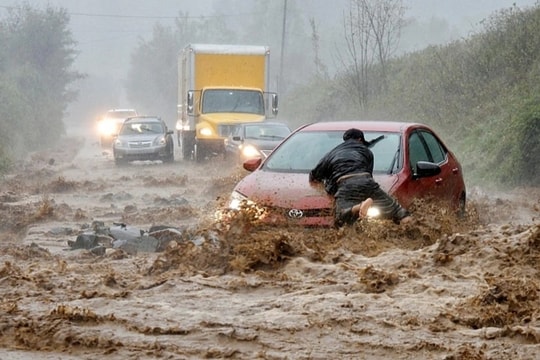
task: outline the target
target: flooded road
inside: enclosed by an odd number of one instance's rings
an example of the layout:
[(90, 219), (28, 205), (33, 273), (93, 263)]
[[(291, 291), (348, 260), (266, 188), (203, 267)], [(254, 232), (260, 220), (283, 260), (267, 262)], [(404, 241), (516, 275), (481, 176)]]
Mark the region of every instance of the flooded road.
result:
[[(68, 136), (59, 148), (33, 155), (1, 180), (0, 203), (0, 359), (223, 359), (536, 359), (540, 350), (540, 189), (518, 189), (498, 194), (479, 188), (469, 188), (468, 218), (460, 220), (429, 204), (419, 204), (412, 224), (400, 227), (391, 223), (372, 222), (341, 230), (256, 227), (249, 223), (216, 221), (215, 213), (225, 202), (236, 181), (246, 174), (243, 169), (227, 166), (218, 158), (199, 165), (178, 159), (172, 164), (144, 162), (117, 167), (109, 154), (103, 154), (95, 141), (78, 134)], [(145, 232), (161, 226), (177, 228), (158, 251), (128, 251), (108, 245), (102, 253), (68, 245), (98, 224), (109, 228), (121, 224)]]

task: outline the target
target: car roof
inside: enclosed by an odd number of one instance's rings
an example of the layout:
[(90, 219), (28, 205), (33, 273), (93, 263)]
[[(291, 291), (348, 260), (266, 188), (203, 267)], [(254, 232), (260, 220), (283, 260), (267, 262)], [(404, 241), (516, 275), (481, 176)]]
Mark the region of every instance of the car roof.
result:
[(152, 122), (162, 122), (161, 118), (157, 116), (133, 116), (135, 117), (130, 117), (125, 120), (125, 122), (139, 121)]
[(129, 108), (129, 109), (127, 108), (125, 109), (111, 109), (107, 111), (110, 112), (136, 112), (136, 110), (134, 109)]
[(351, 128), (357, 128), (363, 131), (378, 131), (401, 132), (405, 131), (408, 127), (421, 127), (430, 128), (423, 124), (411, 122), (385, 121), (345, 120), (347, 121), (328, 121), (311, 123), (299, 128), (297, 131), (345, 131)]

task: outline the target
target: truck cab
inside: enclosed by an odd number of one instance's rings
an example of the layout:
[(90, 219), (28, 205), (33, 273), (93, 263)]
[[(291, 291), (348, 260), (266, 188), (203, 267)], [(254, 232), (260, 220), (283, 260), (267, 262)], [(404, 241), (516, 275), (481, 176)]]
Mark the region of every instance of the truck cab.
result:
[(260, 46), (217, 45), (189, 45), (180, 53), (179, 60), (178, 120), (177, 125), (178, 141), (184, 159), (200, 161), (211, 155), (225, 154), (224, 141), (236, 124), (249, 122), (261, 122), (276, 115), (278, 110), (278, 101), (277, 94), (268, 91), (268, 74), (269, 51), (267, 47)]

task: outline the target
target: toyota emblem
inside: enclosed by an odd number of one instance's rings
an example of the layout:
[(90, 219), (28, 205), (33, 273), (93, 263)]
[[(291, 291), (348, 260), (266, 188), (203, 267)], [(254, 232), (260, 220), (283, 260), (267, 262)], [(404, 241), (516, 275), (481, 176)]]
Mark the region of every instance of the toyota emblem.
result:
[(290, 218), (297, 219), (302, 218), (304, 214), (302, 210), (296, 209), (291, 209), (290, 211), (289, 209), (288, 215)]

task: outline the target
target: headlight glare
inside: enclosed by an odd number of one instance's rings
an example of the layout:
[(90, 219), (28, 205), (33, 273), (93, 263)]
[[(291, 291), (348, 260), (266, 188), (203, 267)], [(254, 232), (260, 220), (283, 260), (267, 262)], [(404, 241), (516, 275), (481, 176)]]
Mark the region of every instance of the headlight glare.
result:
[(116, 128), (115, 123), (112, 121), (108, 119), (103, 119), (98, 125), (98, 130), (101, 135), (111, 135), (115, 132)]
[(200, 129), (200, 134), (203, 136), (207, 136), (207, 137), (212, 135), (213, 133), (211, 128), (209, 128), (205, 127), (205, 128)]
[(242, 155), (247, 158), (251, 158), (256, 157), (261, 155), (257, 148), (252, 145), (244, 145), (246, 146), (242, 146), (241, 151), (242, 151)]
[(368, 209), (367, 216), (369, 218), (376, 218), (380, 216), (380, 209), (372, 206)]

